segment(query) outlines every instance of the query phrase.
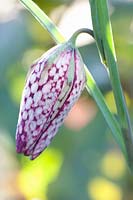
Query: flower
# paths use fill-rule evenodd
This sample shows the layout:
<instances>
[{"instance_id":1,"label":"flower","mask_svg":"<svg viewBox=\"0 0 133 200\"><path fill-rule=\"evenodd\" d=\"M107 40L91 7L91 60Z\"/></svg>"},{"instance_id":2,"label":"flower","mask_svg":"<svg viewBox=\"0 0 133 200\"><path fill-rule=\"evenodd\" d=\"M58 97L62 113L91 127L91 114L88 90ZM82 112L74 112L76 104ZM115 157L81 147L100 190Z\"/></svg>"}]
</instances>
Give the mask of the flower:
<instances>
[{"instance_id":1,"label":"flower","mask_svg":"<svg viewBox=\"0 0 133 200\"><path fill-rule=\"evenodd\" d=\"M31 159L35 159L50 143L52 139L55 135L62 124L69 111L80 96L82 91L84 88L86 80L84 68L84 64L77 48L76 49L70 41L60 45L58 45L51 49L36 61L34 63L31 67L26 82L22 96L18 122L16 133L16 149L18 153L22 153L27 156L31 156Z\"/></svg>"}]
</instances>

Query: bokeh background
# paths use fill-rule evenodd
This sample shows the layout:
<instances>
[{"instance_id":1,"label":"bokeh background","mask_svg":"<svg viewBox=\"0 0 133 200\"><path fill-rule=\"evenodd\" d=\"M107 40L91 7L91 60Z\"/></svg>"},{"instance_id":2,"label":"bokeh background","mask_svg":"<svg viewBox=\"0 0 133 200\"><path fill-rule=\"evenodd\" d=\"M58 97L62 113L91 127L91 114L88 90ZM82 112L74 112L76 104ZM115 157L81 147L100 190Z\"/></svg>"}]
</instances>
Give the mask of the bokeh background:
<instances>
[{"instance_id":1,"label":"bokeh background","mask_svg":"<svg viewBox=\"0 0 133 200\"><path fill-rule=\"evenodd\" d=\"M133 177L129 172L124 159L103 117L92 98L84 91L81 97L69 114L52 143L35 161L31 161L26 157L16 154L15 147L15 132L17 121L22 90L24 85L26 75L30 65L34 60L50 48L55 44L48 33L46 32L23 6L16 0L5 0L0 2L0 200L98 200L133 200ZM126 98L132 122L133 122L133 0L109 0L109 8L112 24L117 55L121 80ZM45 11L60 28L63 33L68 39L74 31L81 27L92 27L91 20L89 2L88 0L47 0L34 1ZM100 61L94 41L88 36L82 34L78 39L77 44L85 62L95 78L105 97L108 104L113 112L116 112L115 106L108 77L106 72Z\"/></svg>"}]
</instances>

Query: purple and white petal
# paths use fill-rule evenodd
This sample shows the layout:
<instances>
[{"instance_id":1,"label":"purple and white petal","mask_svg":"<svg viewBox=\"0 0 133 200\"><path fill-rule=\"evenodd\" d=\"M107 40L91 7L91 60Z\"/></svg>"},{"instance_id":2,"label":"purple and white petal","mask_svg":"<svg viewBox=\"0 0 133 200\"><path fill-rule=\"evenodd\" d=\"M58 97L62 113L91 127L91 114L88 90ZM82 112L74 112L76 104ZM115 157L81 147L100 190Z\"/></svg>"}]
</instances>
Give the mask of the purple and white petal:
<instances>
[{"instance_id":1,"label":"purple and white petal","mask_svg":"<svg viewBox=\"0 0 133 200\"><path fill-rule=\"evenodd\" d=\"M55 46L57 47L53 48L45 54L32 65L26 81L25 87L23 92L20 109L19 117L16 134L16 146L17 152L29 156L33 159L35 158L48 146L62 124L66 116L70 110L81 94L81 93L84 88L86 79L82 60L78 51L70 44L66 44Z\"/></svg>"}]
</instances>

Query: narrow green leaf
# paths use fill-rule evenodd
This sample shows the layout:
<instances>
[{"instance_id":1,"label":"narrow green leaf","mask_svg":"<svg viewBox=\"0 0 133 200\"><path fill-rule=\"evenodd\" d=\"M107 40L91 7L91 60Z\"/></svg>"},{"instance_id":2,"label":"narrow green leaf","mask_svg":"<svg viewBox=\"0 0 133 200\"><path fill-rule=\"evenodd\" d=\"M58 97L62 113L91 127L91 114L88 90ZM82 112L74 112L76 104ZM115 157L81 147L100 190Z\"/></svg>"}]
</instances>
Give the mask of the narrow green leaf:
<instances>
[{"instance_id":1,"label":"narrow green leaf","mask_svg":"<svg viewBox=\"0 0 133 200\"><path fill-rule=\"evenodd\" d=\"M113 91L115 99L118 115L121 128L121 133L125 144L128 157L127 159L130 167L133 171L133 137L130 120L122 89L119 76L117 63L114 45L111 26L110 19L108 14L107 1L105 0L90 0L91 11L93 26L98 48L104 63L109 70L109 73ZM101 47L102 45L103 49L101 51ZM103 53L104 51L104 55L103 57Z\"/></svg>"},{"instance_id":2,"label":"narrow green leaf","mask_svg":"<svg viewBox=\"0 0 133 200\"><path fill-rule=\"evenodd\" d=\"M65 40L64 38L56 26L46 14L31 0L20 0L22 3L31 13L43 27L43 28L47 29L47 30L50 34L56 43L61 43Z\"/></svg>"}]
</instances>

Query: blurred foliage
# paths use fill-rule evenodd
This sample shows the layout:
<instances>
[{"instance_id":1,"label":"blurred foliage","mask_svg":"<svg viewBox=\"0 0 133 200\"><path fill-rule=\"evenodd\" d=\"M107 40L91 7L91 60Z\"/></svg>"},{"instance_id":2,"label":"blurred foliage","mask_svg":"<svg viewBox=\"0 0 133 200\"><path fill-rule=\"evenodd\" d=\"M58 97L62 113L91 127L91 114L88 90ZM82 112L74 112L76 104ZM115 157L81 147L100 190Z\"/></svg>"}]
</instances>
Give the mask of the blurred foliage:
<instances>
[{"instance_id":1,"label":"blurred foliage","mask_svg":"<svg viewBox=\"0 0 133 200\"><path fill-rule=\"evenodd\" d=\"M15 10L18 10L17 14L12 10L8 13L0 15L0 86L0 184L0 200L36 200L82 200L133 200L133 177L128 173L126 164L114 141L106 124L104 119L89 95L85 91L83 94L84 101L79 101L76 108L72 110L73 114L69 116L69 120L66 120L65 125L60 128L59 132L49 147L39 158L34 161L29 160L20 155L18 156L15 151L15 132L21 95L28 69L33 60L40 56L41 54L54 45L54 43L49 35L27 11L22 8L20 10L20 4L14 0L6 0L5 9L7 12L8 3L16 5ZM133 59L132 55L133 51L133 19L132 15L133 9L133 1L110 1L111 18L121 78L125 92L129 110L133 122L133 91L132 87L133 83ZM84 60L105 96L108 104L113 112L115 111L108 75L101 63L98 54L95 43L79 47ZM47 1L41 0L34 1L49 15L58 7L64 5L66 9L71 6L73 1L67 0L51 0ZM69 126L70 121L78 125L78 129L74 126ZM84 123L77 118L81 118L84 114ZM88 108L88 115L85 114ZM65 16L64 8L63 13Z\"/></svg>"}]
</instances>

